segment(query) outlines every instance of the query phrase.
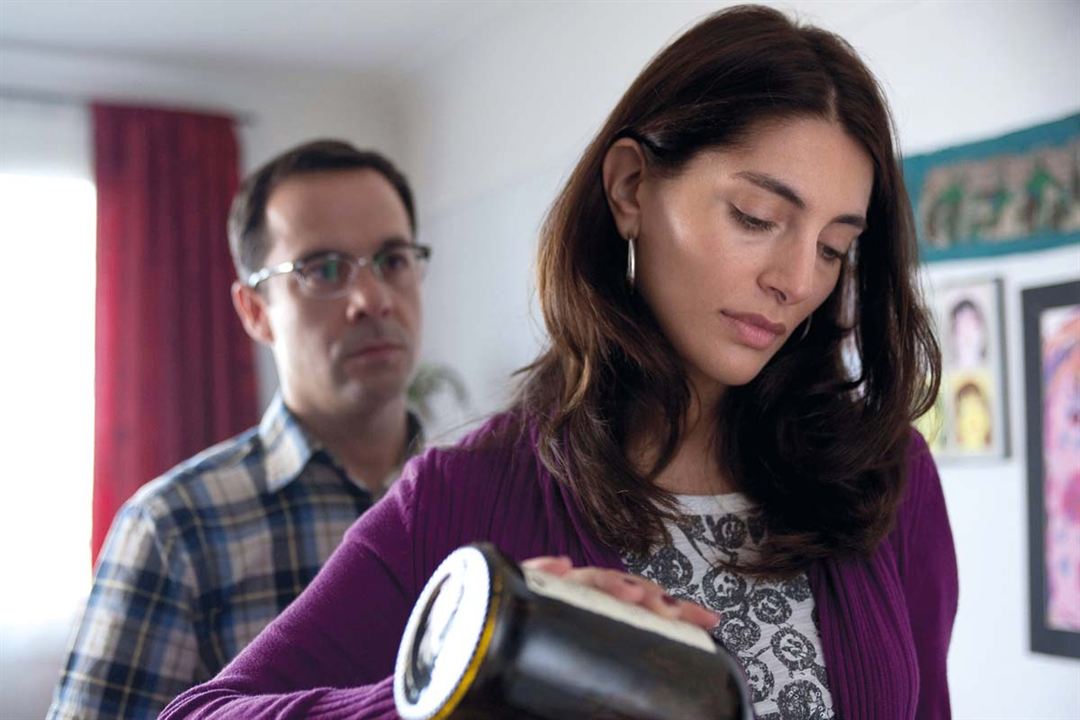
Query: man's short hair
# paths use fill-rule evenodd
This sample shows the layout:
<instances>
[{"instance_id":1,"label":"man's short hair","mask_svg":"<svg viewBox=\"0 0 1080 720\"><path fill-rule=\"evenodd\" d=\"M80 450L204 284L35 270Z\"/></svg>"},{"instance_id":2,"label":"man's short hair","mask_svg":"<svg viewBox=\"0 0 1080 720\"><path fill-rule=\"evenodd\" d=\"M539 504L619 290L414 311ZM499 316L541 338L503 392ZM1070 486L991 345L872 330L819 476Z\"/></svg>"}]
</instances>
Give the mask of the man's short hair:
<instances>
[{"instance_id":1,"label":"man's short hair","mask_svg":"<svg viewBox=\"0 0 1080 720\"><path fill-rule=\"evenodd\" d=\"M411 229L415 234L416 222L412 192L405 176L386 158L375 151L358 149L349 143L339 140L323 139L308 142L284 152L263 165L243 182L232 203L228 223L228 232L231 254L238 275L242 281L261 268L269 251L269 243L266 234L266 205L273 190L284 181L297 176L317 173L369 169L379 173L391 184L400 196L408 215Z\"/></svg>"}]
</instances>

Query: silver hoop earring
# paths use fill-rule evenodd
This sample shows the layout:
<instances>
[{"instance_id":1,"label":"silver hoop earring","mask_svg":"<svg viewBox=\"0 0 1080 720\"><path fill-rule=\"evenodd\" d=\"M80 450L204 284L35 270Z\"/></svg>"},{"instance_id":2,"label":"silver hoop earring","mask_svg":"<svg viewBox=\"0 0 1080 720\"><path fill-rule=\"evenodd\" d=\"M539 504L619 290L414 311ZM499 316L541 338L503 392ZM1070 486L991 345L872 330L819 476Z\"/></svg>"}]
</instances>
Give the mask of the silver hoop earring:
<instances>
[{"instance_id":1,"label":"silver hoop earring","mask_svg":"<svg viewBox=\"0 0 1080 720\"><path fill-rule=\"evenodd\" d=\"M812 314L806 318L804 329L799 338L799 342L805 340L809 333L811 325L812 318Z\"/></svg>"},{"instance_id":2,"label":"silver hoop earring","mask_svg":"<svg viewBox=\"0 0 1080 720\"><path fill-rule=\"evenodd\" d=\"M627 244L628 248L626 276L627 282L630 288L633 289L635 285L636 273L636 256L634 238L631 236L627 238Z\"/></svg>"}]
</instances>

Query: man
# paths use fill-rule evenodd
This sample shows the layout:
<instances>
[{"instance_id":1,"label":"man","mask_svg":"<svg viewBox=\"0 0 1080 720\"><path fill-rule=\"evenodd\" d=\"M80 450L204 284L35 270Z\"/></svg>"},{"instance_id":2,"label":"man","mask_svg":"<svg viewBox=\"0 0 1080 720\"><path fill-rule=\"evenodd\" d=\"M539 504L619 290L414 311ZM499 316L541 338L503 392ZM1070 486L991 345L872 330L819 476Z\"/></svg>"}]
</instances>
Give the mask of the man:
<instances>
[{"instance_id":1,"label":"man","mask_svg":"<svg viewBox=\"0 0 1080 720\"><path fill-rule=\"evenodd\" d=\"M196 456L141 489L118 513L100 557L90 598L54 698L49 718L152 717L181 690L212 677L302 591L338 543L347 527L382 493L403 462L421 444L418 421L406 410L405 388L417 357L421 318L420 282L430 250L414 243L415 219L411 190L402 174L385 158L336 141L316 141L283 153L248 178L235 198L229 221L230 244L240 280L232 286L233 303L249 335L272 349L281 387L258 427Z\"/></svg>"}]
</instances>

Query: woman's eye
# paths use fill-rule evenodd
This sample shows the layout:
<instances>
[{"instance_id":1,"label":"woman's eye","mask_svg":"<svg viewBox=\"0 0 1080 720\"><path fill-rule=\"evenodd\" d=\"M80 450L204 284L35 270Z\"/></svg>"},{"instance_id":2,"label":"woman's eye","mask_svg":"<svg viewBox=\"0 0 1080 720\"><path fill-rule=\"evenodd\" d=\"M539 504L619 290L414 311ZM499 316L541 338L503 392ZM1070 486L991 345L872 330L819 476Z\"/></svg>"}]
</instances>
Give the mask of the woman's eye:
<instances>
[{"instance_id":1,"label":"woman's eye","mask_svg":"<svg viewBox=\"0 0 1080 720\"><path fill-rule=\"evenodd\" d=\"M734 220L748 230L761 232L775 229L777 223L767 220L762 219L746 213L734 206L731 206L731 213Z\"/></svg>"},{"instance_id":2,"label":"woman's eye","mask_svg":"<svg viewBox=\"0 0 1080 720\"><path fill-rule=\"evenodd\" d=\"M821 249L820 252L822 257L829 262L840 262L844 257L845 253L839 251L827 245L821 245Z\"/></svg>"}]
</instances>

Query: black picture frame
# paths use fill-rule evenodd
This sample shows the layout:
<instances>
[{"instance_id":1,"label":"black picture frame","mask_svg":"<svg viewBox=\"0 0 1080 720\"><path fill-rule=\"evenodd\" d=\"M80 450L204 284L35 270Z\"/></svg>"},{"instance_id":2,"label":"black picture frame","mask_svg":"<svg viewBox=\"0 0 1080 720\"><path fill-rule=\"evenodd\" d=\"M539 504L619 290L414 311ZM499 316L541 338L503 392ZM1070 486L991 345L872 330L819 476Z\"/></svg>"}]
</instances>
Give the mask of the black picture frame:
<instances>
[{"instance_id":1,"label":"black picture frame","mask_svg":"<svg viewBox=\"0 0 1080 720\"><path fill-rule=\"evenodd\" d=\"M1024 339L1028 499L1030 636L1031 651L1072 658L1080 658L1080 627L1075 630L1054 628L1048 621L1049 594L1047 572L1047 514L1045 504L1046 470L1044 447L1044 404L1045 398L1042 320L1046 311L1080 305L1080 280L1049 286L1032 288L1022 291L1023 325Z\"/></svg>"}]
</instances>

